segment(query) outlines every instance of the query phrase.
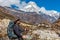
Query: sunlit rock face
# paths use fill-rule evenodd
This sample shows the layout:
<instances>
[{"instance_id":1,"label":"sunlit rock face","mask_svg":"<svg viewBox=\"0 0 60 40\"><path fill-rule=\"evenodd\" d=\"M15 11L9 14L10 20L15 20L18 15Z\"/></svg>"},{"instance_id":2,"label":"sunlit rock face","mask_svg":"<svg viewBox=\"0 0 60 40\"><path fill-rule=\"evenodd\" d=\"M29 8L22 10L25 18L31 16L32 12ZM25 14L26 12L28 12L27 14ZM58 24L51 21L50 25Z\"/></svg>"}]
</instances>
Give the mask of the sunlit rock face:
<instances>
[{"instance_id":1,"label":"sunlit rock face","mask_svg":"<svg viewBox=\"0 0 60 40\"><path fill-rule=\"evenodd\" d=\"M53 29L52 26L53 25L45 24L39 24L38 26L30 25L30 26L25 24L25 27L28 27L29 31L24 35L26 35L26 39L31 40L60 40L60 38L58 34L57 34L55 30L51 30ZM22 25L23 25L23 24L22 23ZM46 27L46 25L47 25L47 26Z\"/></svg>"},{"instance_id":2,"label":"sunlit rock face","mask_svg":"<svg viewBox=\"0 0 60 40\"><path fill-rule=\"evenodd\" d=\"M33 32L34 36L35 34L40 36L37 37L42 40L55 40L59 39L58 35L54 32L56 31L46 30L34 30ZM37 40L38 40L38 39L37 38Z\"/></svg>"},{"instance_id":3,"label":"sunlit rock face","mask_svg":"<svg viewBox=\"0 0 60 40\"><path fill-rule=\"evenodd\" d=\"M7 28L9 24L10 20L8 19L0 19L0 32L2 35L7 34Z\"/></svg>"}]
</instances>

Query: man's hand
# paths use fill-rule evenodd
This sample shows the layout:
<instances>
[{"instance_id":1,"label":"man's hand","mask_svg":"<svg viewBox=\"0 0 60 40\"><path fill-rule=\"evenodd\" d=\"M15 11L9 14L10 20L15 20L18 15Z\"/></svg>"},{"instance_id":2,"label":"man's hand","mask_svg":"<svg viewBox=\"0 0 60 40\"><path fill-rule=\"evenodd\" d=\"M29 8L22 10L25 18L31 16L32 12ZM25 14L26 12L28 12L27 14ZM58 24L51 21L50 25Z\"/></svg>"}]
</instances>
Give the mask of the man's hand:
<instances>
[{"instance_id":1,"label":"man's hand","mask_svg":"<svg viewBox=\"0 0 60 40\"><path fill-rule=\"evenodd\" d=\"M25 27L25 32L27 30Z\"/></svg>"},{"instance_id":2,"label":"man's hand","mask_svg":"<svg viewBox=\"0 0 60 40\"><path fill-rule=\"evenodd\" d=\"M27 38L27 36L25 35L21 36L24 38Z\"/></svg>"}]
</instances>

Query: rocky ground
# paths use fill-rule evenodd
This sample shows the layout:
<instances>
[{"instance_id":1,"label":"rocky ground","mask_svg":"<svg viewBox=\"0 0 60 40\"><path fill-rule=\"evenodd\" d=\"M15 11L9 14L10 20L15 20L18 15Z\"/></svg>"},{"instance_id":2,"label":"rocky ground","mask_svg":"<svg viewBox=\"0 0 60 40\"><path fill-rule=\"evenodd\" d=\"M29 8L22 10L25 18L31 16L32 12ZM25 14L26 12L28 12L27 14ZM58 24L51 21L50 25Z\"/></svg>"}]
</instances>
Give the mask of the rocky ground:
<instances>
[{"instance_id":1,"label":"rocky ground","mask_svg":"<svg viewBox=\"0 0 60 40\"><path fill-rule=\"evenodd\" d=\"M13 20L14 19L15 20L16 17L19 16L19 17L22 17L20 18L21 20L26 21L26 22L21 22L20 26L22 26L23 28L26 28L27 30L26 32L23 32L23 35L25 35L25 37L24 40L60 40L60 19L56 21L55 23L52 24L50 23L49 22L37 14L35 13L29 13L29 14L26 14L26 13L19 11L19 13L10 10L6 10L5 8L2 7L0 7L0 40L10 40L8 39L8 35L7 35L7 27L8 27L10 20ZM32 25L36 23L37 25ZM37 24L38 22L39 24ZM27 21L29 21L27 22ZM29 23L28 22L29 22ZM44 23L43 23L44 22ZM32 23L32 24L31 24Z\"/></svg>"},{"instance_id":2,"label":"rocky ground","mask_svg":"<svg viewBox=\"0 0 60 40\"><path fill-rule=\"evenodd\" d=\"M54 27L50 24L51 25L42 23L37 25L32 25L27 23L21 22L21 24L20 24L23 28L27 28L28 30L22 34L27 36L26 37L26 38L23 39L26 40L60 40L59 34L60 30L57 29L57 30L54 28L52 28ZM10 21L9 19L0 19L0 39L5 40L9 40L7 36L7 28Z\"/></svg>"}]
</instances>

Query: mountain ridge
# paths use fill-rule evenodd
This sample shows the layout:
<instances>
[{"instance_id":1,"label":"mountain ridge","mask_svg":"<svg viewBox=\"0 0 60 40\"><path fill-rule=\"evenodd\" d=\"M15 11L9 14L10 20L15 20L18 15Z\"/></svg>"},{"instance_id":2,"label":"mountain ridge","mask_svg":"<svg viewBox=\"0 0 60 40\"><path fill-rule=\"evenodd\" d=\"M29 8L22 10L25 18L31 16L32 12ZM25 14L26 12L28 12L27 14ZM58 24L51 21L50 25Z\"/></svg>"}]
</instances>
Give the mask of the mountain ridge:
<instances>
[{"instance_id":1,"label":"mountain ridge","mask_svg":"<svg viewBox=\"0 0 60 40\"><path fill-rule=\"evenodd\" d=\"M38 24L42 22L50 22L44 18L40 15L34 12L30 13L32 12L21 12L20 11L18 12L13 11L7 9L9 8L0 8L0 10L6 13L7 14L11 15L17 18L19 18L23 21L28 22L34 24ZM1 9L2 9L3 10L1 10Z\"/></svg>"},{"instance_id":2,"label":"mountain ridge","mask_svg":"<svg viewBox=\"0 0 60 40\"><path fill-rule=\"evenodd\" d=\"M54 10L47 10L43 7L38 7L36 3L31 1L27 4L27 5L20 9L21 10L27 12L35 12L40 15L43 13L45 17L45 15L50 18L46 18L52 22L56 21L59 17L60 16L59 12L58 12Z\"/></svg>"}]
</instances>

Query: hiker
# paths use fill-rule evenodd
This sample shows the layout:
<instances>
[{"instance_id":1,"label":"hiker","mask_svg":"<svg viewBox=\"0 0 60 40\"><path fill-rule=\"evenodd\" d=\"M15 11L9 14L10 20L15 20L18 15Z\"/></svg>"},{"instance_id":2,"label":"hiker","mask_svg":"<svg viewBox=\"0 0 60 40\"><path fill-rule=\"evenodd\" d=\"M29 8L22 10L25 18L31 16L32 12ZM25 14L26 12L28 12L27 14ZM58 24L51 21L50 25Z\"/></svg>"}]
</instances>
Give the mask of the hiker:
<instances>
[{"instance_id":1,"label":"hiker","mask_svg":"<svg viewBox=\"0 0 60 40\"><path fill-rule=\"evenodd\" d=\"M23 40L22 35L23 37L22 32L26 31L26 29L21 29L23 28L19 25L20 23L20 19L15 20L17 21L11 22L9 24L7 30L8 35L9 39L13 39L14 40L14 39Z\"/></svg>"},{"instance_id":2,"label":"hiker","mask_svg":"<svg viewBox=\"0 0 60 40\"><path fill-rule=\"evenodd\" d=\"M15 25L13 29L15 34L16 34L19 40L23 40L22 36L22 32L24 32L24 30L20 27L19 23L20 25L20 19L16 20L14 23Z\"/></svg>"}]
</instances>

